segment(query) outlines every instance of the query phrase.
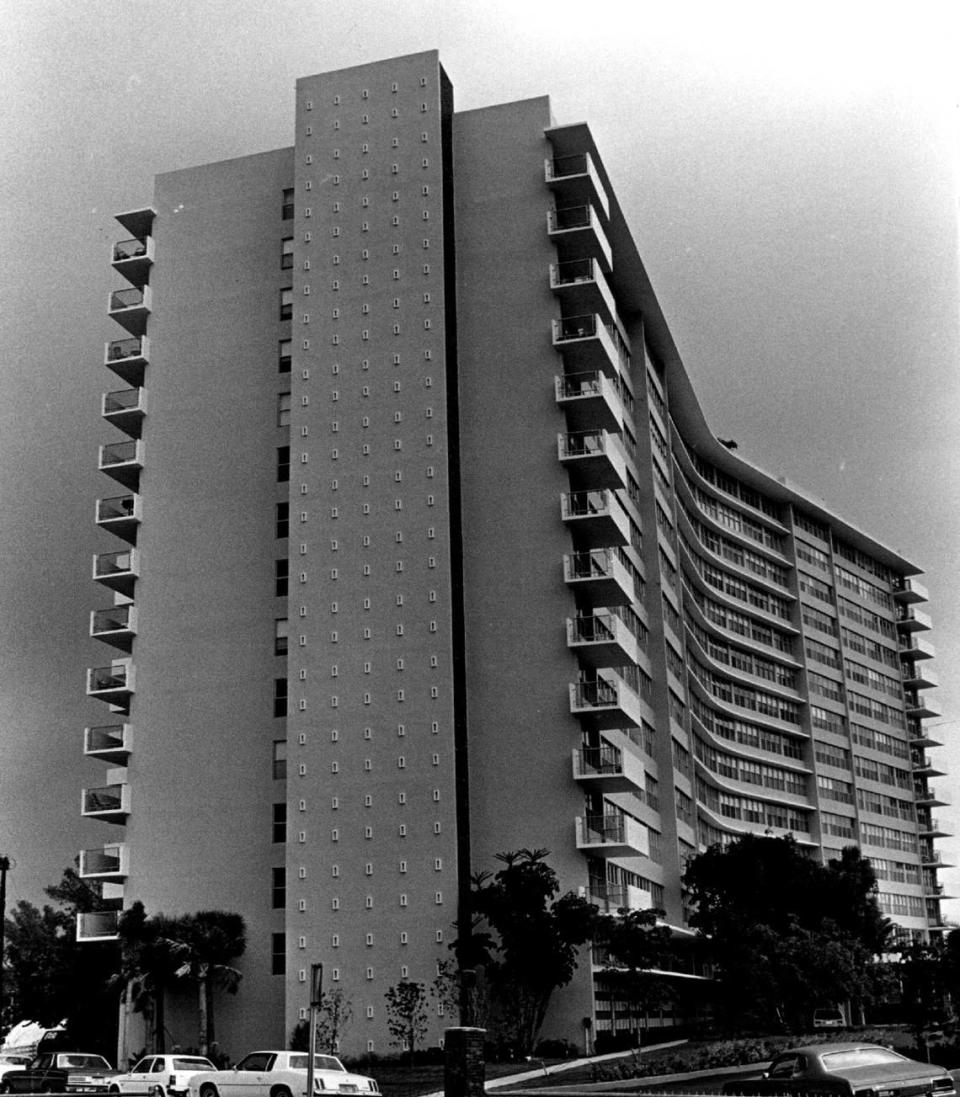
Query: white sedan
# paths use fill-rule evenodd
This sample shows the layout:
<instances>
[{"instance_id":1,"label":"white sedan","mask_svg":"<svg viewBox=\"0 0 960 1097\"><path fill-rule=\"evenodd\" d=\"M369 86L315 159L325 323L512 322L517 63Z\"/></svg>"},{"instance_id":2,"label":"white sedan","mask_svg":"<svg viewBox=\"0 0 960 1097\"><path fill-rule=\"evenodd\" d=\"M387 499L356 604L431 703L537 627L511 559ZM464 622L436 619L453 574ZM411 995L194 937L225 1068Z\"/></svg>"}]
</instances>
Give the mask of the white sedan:
<instances>
[{"instance_id":1,"label":"white sedan","mask_svg":"<svg viewBox=\"0 0 960 1097\"><path fill-rule=\"evenodd\" d=\"M256 1051L249 1054L232 1069L196 1075L189 1080L189 1097L306 1097L308 1054L304 1052L286 1051ZM379 1094L379 1087L376 1081L369 1077L348 1072L338 1059L329 1055L316 1055L314 1061L314 1094Z\"/></svg>"},{"instance_id":2,"label":"white sedan","mask_svg":"<svg viewBox=\"0 0 960 1097\"><path fill-rule=\"evenodd\" d=\"M164 1097L185 1094L190 1077L200 1071L211 1072L217 1069L208 1058L185 1055L148 1055L137 1062L130 1070L111 1079L109 1092L113 1094L148 1095L152 1097Z\"/></svg>"}]
</instances>

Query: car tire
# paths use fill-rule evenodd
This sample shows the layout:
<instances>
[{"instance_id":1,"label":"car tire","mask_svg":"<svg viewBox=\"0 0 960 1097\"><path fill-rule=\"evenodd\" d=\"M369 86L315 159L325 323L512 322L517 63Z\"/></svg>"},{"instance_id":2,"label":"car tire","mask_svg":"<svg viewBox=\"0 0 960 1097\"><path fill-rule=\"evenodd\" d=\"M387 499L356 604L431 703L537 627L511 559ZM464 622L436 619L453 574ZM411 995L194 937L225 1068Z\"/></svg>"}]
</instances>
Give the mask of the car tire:
<instances>
[{"instance_id":1,"label":"car tire","mask_svg":"<svg viewBox=\"0 0 960 1097\"><path fill-rule=\"evenodd\" d=\"M8 1094L12 1092L11 1086L9 1082L0 1083L0 1094Z\"/></svg>"},{"instance_id":2,"label":"car tire","mask_svg":"<svg viewBox=\"0 0 960 1097\"><path fill-rule=\"evenodd\" d=\"M165 1097L165 1092L162 1086L157 1085L150 1088L148 1092L148 1097Z\"/></svg>"},{"instance_id":3,"label":"car tire","mask_svg":"<svg viewBox=\"0 0 960 1097\"><path fill-rule=\"evenodd\" d=\"M276 1086L271 1089L270 1093L270 1097L292 1097L292 1094L290 1090L287 1086Z\"/></svg>"},{"instance_id":4,"label":"car tire","mask_svg":"<svg viewBox=\"0 0 960 1097\"><path fill-rule=\"evenodd\" d=\"M219 1097L217 1089L215 1085L208 1083L202 1084L199 1090L199 1097Z\"/></svg>"}]
</instances>

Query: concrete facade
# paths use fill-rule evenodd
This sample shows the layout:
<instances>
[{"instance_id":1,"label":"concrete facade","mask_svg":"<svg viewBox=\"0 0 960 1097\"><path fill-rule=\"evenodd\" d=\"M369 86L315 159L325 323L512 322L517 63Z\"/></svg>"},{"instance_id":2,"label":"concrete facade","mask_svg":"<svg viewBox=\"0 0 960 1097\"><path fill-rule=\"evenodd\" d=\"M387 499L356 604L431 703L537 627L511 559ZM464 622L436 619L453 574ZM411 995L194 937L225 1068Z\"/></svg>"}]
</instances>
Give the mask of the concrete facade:
<instances>
[{"instance_id":1,"label":"concrete facade","mask_svg":"<svg viewBox=\"0 0 960 1097\"><path fill-rule=\"evenodd\" d=\"M434 51L298 80L295 148L158 177L154 206L118 218L134 235L114 264L137 291L110 314L145 341L108 360L135 392L117 399L149 413L106 415L138 446L105 461L128 501L101 508L101 524L139 554L104 562L116 600L135 609L136 627L105 633L119 664L90 694L115 706L110 725L91 720L86 752L115 766L87 807L122 835L102 851L85 851L86 874L153 913L237 909L249 923L240 995L218 999L218 1040L236 1058L254 1046L281 1046L306 1011L310 962L352 1002L345 1052L390 1051L384 991L404 978L430 986L451 948L471 873L494 868L499 851L545 847L563 886L608 909L660 907L680 938L689 933L680 874L695 851L750 831L790 834L822 858L858 841L877 866L883 907L906 933L924 937L940 926L927 718L930 647L915 567L816 502L744 461L710 434L587 126L556 126L546 97L455 114L450 84ZM544 1033L582 1043L584 1017L595 1035L617 1029L618 1004L585 953L573 983L558 996ZM194 1044L190 1005L172 1011L170 1042ZM431 997L429 1042L456 1021ZM110 914L80 927L87 939L111 935Z\"/></svg>"}]
</instances>

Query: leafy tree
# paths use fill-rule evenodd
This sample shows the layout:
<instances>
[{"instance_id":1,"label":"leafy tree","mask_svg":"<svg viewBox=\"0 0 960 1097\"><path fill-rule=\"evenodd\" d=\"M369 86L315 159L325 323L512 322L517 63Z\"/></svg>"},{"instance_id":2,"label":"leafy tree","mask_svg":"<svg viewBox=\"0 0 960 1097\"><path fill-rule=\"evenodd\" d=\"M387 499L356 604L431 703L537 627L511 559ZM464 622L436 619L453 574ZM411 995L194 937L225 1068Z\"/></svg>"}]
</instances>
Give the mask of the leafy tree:
<instances>
[{"instance_id":1,"label":"leafy tree","mask_svg":"<svg viewBox=\"0 0 960 1097\"><path fill-rule=\"evenodd\" d=\"M333 1054L337 1053L337 1045L343 1031L352 1018L353 1012L352 1004L341 987L330 991L322 992L316 1023L317 1038L316 1047L317 1052ZM290 1050L309 1051L309 1022L303 1019L295 1026L290 1039Z\"/></svg>"},{"instance_id":2,"label":"leafy tree","mask_svg":"<svg viewBox=\"0 0 960 1097\"><path fill-rule=\"evenodd\" d=\"M5 921L5 983L7 987L7 1013L4 1024L30 1019L51 1026L65 1020L72 1040L111 1056L116 1051L117 995L108 983L120 960L115 943L76 942L77 915L106 908L98 887L81 880L74 867L66 869L60 882L45 889L55 906L47 904L41 909L24 900L17 903Z\"/></svg>"},{"instance_id":3,"label":"leafy tree","mask_svg":"<svg viewBox=\"0 0 960 1097\"><path fill-rule=\"evenodd\" d=\"M671 932L659 919L665 914L662 910L632 910L622 909L614 916L600 921L596 941L606 956L604 979L609 988L629 1002L630 1015L639 1041L640 1017L670 1001L670 990L665 980L650 973L652 969L664 969L671 955Z\"/></svg>"},{"instance_id":4,"label":"leafy tree","mask_svg":"<svg viewBox=\"0 0 960 1097\"><path fill-rule=\"evenodd\" d=\"M953 1019L950 1003L951 961L947 947L939 941L926 944L913 944L902 949L900 953L900 965L901 999L907 1009L907 1015L918 1051L925 1058L929 1058L928 1039L933 1032L940 1030Z\"/></svg>"},{"instance_id":5,"label":"leafy tree","mask_svg":"<svg viewBox=\"0 0 960 1097\"><path fill-rule=\"evenodd\" d=\"M215 1038L214 1009L214 988L218 985L235 994L243 974L230 963L246 950L246 931L244 919L240 914L216 910L206 910L177 919L177 937L186 945L180 956L181 962L175 973L176 977L188 979L196 984L198 992L199 1040L200 1054L206 1055Z\"/></svg>"},{"instance_id":6,"label":"leafy tree","mask_svg":"<svg viewBox=\"0 0 960 1097\"><path fill-rule=\"evenodd\" d=\"M474 922L470 941L457 949L461 964L483 969L490 984L501 1028L512 1039L519 1055L531 1055L554 990L569 983L576 968L578 947L593 937L599 915L594 905L570 892L558 897L559 886L555 871L544 861L549 851L524 849L496 855L503 867L494 874L483 873L475 877L472 895Z\"/></svg>"},{"instance_id":7,"label":"leafy tree","mask_svg":"<svg viewBox=\"0 0 960 1097\"><path fill-rule=\"evenodd\" d=\"M724 847L714 846L691 860L683 880L696 907L690 922L709 938L709 947L718 969L725 1007L733 1017L763 1023L775 1016L795 1028L802 1028L817 1004L851 998L862 1002L872 997L878 955L888 947L889 927L876 902L876 880L868 861L853 847L825 866L805 854L792 838L746 835Z\"/></svg>"},{"instance_id":8,"label":"leafy tree","mask_svg":"<svg viewBox=\"0 0 960 1097\"><path fill-rule=\"evenodd\" d=\"M121 957L119 980L124 986L123 994L129 998L135 1012L143 1012L148 1024L148 1049L160 1053L165 1050L165 997L185 959L188 950L182 920L159 914L148 918L142 903L138 900L121 914L118 927Z\"/></svg>"},{"instance_id":9,"label":"leafy tree","mask_svg":"<svg viewBox=\"0 0 960 1097\"><path fill-rule=\"evenodd\" d=\"M386 990L385 995L388 1018L388 1029L392 1038L391 1043L407 1052L412 1063L416 1046L425 1035L427 1030L427 1012L426 1008L427 992L424 984L402 980Z\"/></svg>"},{"instance_id":10,"label":"leafy tree","mask_svg":"<svg viewBox=\"0 0 960 1097\"><path fill-rule=\"evenodd\" d=\"M454 961L445 960L438 963L438 973L430 987L430 993L443 1008L445 1015L455 1018L459 1016L466 996L465 1017L460 1017L460 1023L484 1028L488 1027L491 1010L491 992L483 965L462 970Z\"/></svg>"}]
</instances>

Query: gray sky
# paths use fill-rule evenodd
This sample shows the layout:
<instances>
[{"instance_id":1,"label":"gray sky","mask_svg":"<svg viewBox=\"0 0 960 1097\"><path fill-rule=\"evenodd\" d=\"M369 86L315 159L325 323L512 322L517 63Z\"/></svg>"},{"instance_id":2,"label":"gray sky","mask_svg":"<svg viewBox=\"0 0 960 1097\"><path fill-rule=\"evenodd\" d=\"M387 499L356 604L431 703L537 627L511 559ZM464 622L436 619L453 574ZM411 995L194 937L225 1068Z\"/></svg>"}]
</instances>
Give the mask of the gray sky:
<instances>
[{"instance_id":1,"label":"gray sky","mask_svg":"<svg viewBox=\"0 0 960 1097\"><path fill-rule=\"evenodd\" d=\"M122 333L106 317L107 291L122 284L109 267L109 244L125 235L112 214L151 203L153 174L293 144L294 80L300 76L436 46L454 85L457 110L548 93L558 122L589 121L709 421L717 434L738 439L741 454L813 494L925 568L936 630L944 747L934 755L960 775L960 674L960 588L955 572L960 535L960 374L958 370L958 16L953 3L737 3L491 0L0 0L0 648L0 851L16 858L8 897L37 899L80 848L99 846L121 832L79 820L80 787L101 781L103 766L82 760L82 727L107 713L83 697L85 667L109 660L109 649L87 638L89 609L107 603L90 580L90 555L112 546L93 526L94 500L110 483L95 471L97 446L116 434L98 419L100 394L118 383L101 365L103 342ZM956 806L938 811L958 835L940 846L960 862L960 795ZM942 877L960 895L960 869Z\"/></svg>"}]
</instances>

